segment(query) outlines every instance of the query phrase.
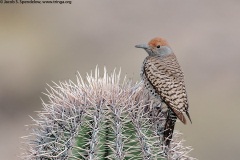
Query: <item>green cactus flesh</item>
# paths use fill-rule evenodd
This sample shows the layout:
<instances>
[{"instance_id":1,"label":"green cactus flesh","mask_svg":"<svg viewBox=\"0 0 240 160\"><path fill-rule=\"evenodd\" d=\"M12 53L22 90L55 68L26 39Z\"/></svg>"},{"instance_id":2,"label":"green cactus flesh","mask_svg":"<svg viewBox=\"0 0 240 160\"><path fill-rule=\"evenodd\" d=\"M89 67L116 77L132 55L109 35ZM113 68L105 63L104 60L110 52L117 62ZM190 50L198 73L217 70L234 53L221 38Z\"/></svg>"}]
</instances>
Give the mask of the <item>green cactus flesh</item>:
<instances>
[{"instance_id":1,"label":"green cactus flesh","mask_svg":"<svg viewBox=\"0 0 240 160\"><path fill-rule=\"evenodd\" d=\"M119 160L159 160L164 159L195 160L191 157L187 154L193 149L190 147L184 147L183 142L179 137L179 133L175 132L170 146L164 148L161 136L161 129L163 116L154 117L155 109L145 92L143 91L141 83L134 84L125 78L120 84L120 74L113 73L109 75L104 71L103 77L99 76L98 68L96 68L95 75L91 74L86 77L86 82L78 75L76 84L71 81L67 82L61 82L48 90L46 94L49 99L48 103L43 102L43 110L38 113L39 118L35 120L30 132L29 136L24 137L26 145L22 157L26 160Z\"/></svg>"}]
</instances>

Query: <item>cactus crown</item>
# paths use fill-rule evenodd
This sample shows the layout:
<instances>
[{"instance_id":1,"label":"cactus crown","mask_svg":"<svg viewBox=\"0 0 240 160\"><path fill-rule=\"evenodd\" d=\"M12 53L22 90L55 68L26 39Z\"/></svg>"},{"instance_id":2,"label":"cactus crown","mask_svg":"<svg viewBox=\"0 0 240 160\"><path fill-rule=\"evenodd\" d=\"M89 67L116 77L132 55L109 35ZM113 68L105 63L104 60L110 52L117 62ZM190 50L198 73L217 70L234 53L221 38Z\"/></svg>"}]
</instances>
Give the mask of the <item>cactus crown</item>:
<instances>
[{"instance_id":1,"label":"cactus crown","mask_svg":"<svg viewBox=\"0 0 240 160\"><path fill-rule=\"evenodd\" d=\"M174 133L172 142L167 152L162 145L160 127L164 118L160 113L155 117L156 108L152 106L151 101L143 90L140 83L135 84L125 78L120 83L120 70L118 74L114 71L110 76L105 69L102 77L99 76L99 70L97 67L94 73L87 74L86 83L78 73L77 77L77 81L76 85L73 81L54 83L54 87L49 86L46 94L49 99L49 103L42 102L44 110L38 113L39 119L33 119L34 123L32 127L29 136L23 137L26 144L22 158L26 160L76 160L80 159L99 160L103 160L108 159L117 160L168 159L195 159L188 155L192 148L183 146L183 141L179 137L179 132Z\"/></svg>"}]
</instances>

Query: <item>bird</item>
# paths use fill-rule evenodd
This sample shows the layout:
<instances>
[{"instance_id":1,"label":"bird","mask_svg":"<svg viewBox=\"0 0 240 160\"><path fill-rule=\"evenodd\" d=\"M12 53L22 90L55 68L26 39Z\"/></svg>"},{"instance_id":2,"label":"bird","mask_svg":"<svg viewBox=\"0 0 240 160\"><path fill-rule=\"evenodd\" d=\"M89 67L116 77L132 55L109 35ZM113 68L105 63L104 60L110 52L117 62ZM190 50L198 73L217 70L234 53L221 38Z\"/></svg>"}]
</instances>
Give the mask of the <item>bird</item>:
<instances>
[{"instance_id":1,"label":"bird","mask_svg":"<svg viewBox=\"0 0 240 160\"><path fill-rule=\"evenodd\" d=\"M144 84L144 89L148 91L149 95L154 99L159 100L167 107L165 125L163 125L164 129L163 130L163 141L165 146L169 147L171 142L175 124L177 118L184 124L188 123L184 115L185 113L192 124L192 121L189 112L188 113L189 105L186 90L184 79L184 75L182 70L173 51L170 46L166 39L159 37L151 39L148 44L143 44L137 45L134 47L144 49L148 54L143 63L141 70L141 77Z\"/></svg>"}]
</instances>

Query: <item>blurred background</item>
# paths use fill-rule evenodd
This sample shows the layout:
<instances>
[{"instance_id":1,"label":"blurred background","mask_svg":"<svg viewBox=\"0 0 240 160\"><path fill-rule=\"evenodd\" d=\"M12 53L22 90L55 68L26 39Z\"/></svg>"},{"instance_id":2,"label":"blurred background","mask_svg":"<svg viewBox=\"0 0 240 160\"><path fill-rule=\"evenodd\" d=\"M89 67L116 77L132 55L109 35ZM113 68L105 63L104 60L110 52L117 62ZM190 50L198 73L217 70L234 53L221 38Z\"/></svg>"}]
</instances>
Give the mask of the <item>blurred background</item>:
<instances>
[{"instance_id":1,"label":"blurred background","mask_svg":"<svg viewBox=\"0 0 240 160\"><path fill-rule=\"evenodd\" d=\"M240 127L239 123L240 97L240 0L215 0L211 1L203 0L163 0L141 1L137 0L123 1L103 0L99 1L89 0L73 0L71 4L34 5L0 4L0 155L2 160L16 160L21 151L20 137L29 134L24 125L32 123L29 115L36 118L36 111L42 110L40 97L46 98L42 94L47 86L46 83L50 84L54 81L75 80L76 70L84 76L98 64L100 68L107 67L110 71L115 68L122 68L122 73L136 81L140 80L140 68L144 59L147 55L144 50L136 49L134 45L147 42L158 35L166 38L175 52L185 74L185 78L190 104L190 113L193 121L192 125L177 124L177 129L184 133L183 137L186 141L185 145L190 145L195 149L190 154L199 159L207 160L230 159L240 159Z\"/></svg>"}]
</instances>

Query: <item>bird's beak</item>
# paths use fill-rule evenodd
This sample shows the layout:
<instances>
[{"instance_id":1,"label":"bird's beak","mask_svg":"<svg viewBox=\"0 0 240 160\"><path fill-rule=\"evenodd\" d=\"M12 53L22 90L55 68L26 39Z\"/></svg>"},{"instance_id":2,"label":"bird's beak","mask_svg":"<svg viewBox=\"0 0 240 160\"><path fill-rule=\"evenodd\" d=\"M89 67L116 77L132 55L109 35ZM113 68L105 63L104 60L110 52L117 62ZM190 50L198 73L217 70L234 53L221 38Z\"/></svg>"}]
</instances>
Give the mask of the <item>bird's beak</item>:
<instances>
[{"instance_id":1,"label":"bird's beak","mask_svg":"<svg viewBox=\"0 0 240 160\"><path fill-rule=\"evenodd\" d=\"M137 45L134 47L138 48L149 49L149 45L147 44L139 44L141 45Z\"/></svg>"}]
</instances>

